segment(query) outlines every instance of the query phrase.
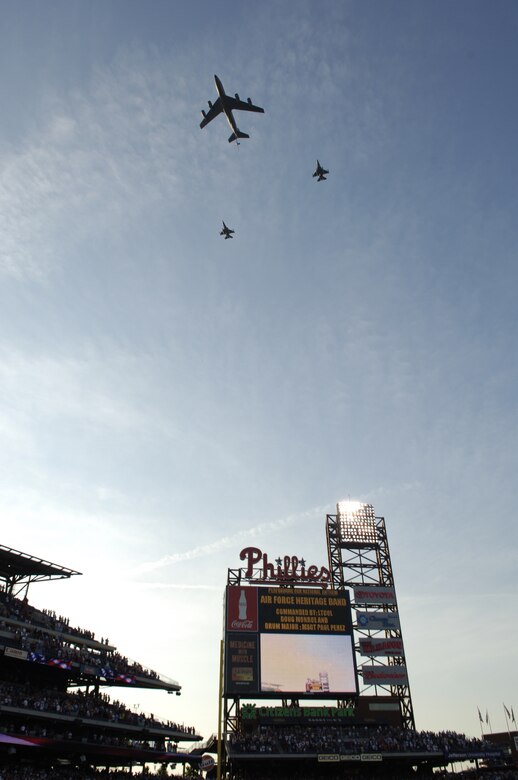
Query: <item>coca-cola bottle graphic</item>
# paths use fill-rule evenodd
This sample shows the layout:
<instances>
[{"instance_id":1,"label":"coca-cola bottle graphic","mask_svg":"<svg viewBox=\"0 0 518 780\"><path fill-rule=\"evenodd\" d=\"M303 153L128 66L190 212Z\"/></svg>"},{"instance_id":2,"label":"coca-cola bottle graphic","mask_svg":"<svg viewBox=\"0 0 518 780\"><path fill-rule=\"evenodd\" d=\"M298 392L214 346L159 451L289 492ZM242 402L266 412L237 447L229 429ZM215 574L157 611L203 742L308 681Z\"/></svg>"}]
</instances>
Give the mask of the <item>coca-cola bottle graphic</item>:
<instances>
[{"instance_id":1,"label":"coca-cola bottle graphic","mask_svg":"<svg viewBox=\"0 0 518 780\"><path fill-rule=\"evenodd\" d=\"M247 604L246 593L242 588L239 599L239 620L247 620Z\"/></svg>"}]
</instances>

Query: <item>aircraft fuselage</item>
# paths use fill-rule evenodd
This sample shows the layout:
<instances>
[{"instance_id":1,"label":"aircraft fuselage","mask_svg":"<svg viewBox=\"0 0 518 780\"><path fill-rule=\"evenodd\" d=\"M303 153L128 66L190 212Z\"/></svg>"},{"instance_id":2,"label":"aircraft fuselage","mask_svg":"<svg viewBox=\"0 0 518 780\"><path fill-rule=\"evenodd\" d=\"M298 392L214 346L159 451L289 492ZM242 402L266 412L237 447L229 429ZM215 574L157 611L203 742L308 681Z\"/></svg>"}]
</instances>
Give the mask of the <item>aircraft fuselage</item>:
<instances>
[{"instance_id":1,"label":"aircraft fuselage","mask_svg":"<svg viewBox=\"0 0 518 780\"><path fill-rule=\"evenodd\" d=\"M236 136L240 133L238 129L231 110L228 103L226 94L223 86L221 81L217 75L214 76L216 88L221 102L222 109L231 128Z\"/></svg>"}]
</instances>

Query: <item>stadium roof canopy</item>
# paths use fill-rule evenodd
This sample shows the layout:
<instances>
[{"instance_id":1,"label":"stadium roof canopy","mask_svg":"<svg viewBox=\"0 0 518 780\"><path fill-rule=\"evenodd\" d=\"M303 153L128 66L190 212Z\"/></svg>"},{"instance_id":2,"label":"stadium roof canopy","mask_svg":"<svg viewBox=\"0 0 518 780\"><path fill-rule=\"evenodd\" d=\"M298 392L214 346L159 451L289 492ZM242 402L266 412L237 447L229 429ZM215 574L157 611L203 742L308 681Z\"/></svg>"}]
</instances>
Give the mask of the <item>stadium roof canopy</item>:
<instances>
[{"instance_id":1,"label":"stadium roof canopy","mask_svg":"<svg viewBox=\"0 0 518 780\"><path fill-rule=\"evenodd\" d=\"M14 584L27 586L30 582L64 578L68 578L82 573L22 552L0 545L0 580L5 582L7 592L12 592Z\"/></svg>"}]
</instances>

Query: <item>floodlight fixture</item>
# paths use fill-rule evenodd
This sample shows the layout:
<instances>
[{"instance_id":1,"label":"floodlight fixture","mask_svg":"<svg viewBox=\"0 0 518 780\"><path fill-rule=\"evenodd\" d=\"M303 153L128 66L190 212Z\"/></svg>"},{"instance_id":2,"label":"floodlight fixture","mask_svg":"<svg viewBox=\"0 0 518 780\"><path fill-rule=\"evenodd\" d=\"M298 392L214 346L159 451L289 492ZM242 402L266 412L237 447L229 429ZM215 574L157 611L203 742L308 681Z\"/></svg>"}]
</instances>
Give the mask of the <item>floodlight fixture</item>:
<instances>
[{"instance_id":1,"label":"floodlight fixture","mask_svg":"<svg viewBox=\"0 0 518 780\"><path fill-rule=\"evenodd\" d=\"M337 522L340 538L340 542L346 545L357 546L370 546L375 545L378 541L378 537L373 505L354 501L347 500L337 502Z\"/></svg>"}]
</instances>

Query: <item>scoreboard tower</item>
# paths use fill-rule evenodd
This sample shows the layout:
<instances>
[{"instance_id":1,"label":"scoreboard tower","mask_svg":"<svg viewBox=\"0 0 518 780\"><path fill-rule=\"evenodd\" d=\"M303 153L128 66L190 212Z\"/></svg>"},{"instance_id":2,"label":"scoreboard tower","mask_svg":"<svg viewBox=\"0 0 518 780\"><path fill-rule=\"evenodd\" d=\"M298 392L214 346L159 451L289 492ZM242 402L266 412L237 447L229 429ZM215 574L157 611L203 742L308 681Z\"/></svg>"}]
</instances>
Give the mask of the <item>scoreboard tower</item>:
<instances>
[{"instance_id":1,"label":"scoreboard tower","mask_svg":"<svg viewBox=\"0 0 518 780\"><path fill-rule=\"evenodd\" d=\"M328 566L314 565L295 555L283 555L272 560L256 546L245 547L239 554L244 567L229 570L225 592L223 637L221 647L218 735L218 776L238 780L242 776L235 753L232 759L224 747L262 723L290 724L308 722L312 718L339 727L347 723L363 726L383 723L409 729L415 729L397 602L384 519L375 516L372 505L347 502L337 504L337 513L326 517Z\"/></svg>"},{"instance_id":2,"label":"scoreboard tower","mask_svg":"<svg viewBox=\"0 0 518 780\"><path fill-rule=\"evenodd\" d=\"M327 514L326 529L329 565L333 587L339 589L350 589L353 594L353 608L357 617L353 622L356 656L359 678L364 683L359 695L374 691L375 695L390 695L399 701L403 728L415 729L415 724L407 671L389 548L384 517L375 517L373 505L356 502L344 501L337 504L336 515Z\"/></svg>"}]
</instances>

